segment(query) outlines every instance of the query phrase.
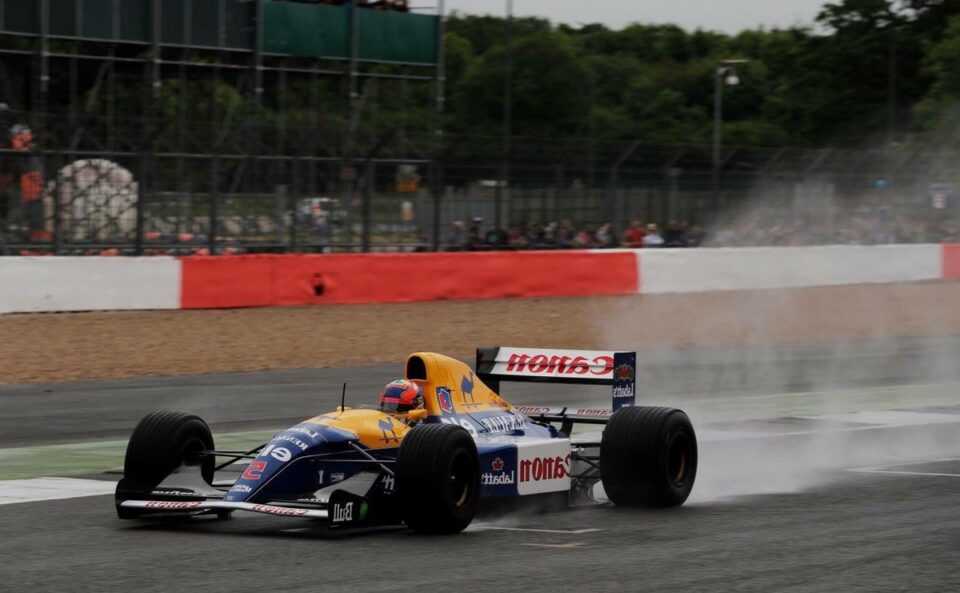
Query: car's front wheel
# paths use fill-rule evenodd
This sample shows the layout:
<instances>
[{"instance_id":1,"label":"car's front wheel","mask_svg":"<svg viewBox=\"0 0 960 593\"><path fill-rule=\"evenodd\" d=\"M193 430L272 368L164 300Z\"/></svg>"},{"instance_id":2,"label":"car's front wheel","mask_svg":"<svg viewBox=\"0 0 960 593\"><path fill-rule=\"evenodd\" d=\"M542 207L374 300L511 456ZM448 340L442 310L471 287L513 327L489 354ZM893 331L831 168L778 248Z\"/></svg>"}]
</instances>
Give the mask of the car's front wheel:
<instances>
[{"instance_id":1,"label":"car's front wheel","mask_svg":"<svg viewBox=\"0 0 960 593\"><path fill-rule=\"evenodd\" d=\"M398 454L396 467L396 492L401 516L409 528L421 533L440 534L458 533L467 527L474 517L479 501L480 480L479 459L476 444L467 431L460 427L446 424L420 424L405 435Z\"/></svg>"},{"instance_id":2,"label":"car's front wheel","mask_svg":"<svg viewBox=\"0 0 960 593\"><path fill-rule=\"evenodd\" d=\"M115 497L119 518L136 518L139 514L136 510L123 508L119 505L125 500L149 497L151 493L169 474L182 465L198 465L205 482L212 483L214 471L214 457L198 455L202 451L214 449L214 441L208 425L197 416L171 411L162 411L148 414L135 427L128 443L124 464L124 477L118 484Z\"/></svg>"}]
</instances>

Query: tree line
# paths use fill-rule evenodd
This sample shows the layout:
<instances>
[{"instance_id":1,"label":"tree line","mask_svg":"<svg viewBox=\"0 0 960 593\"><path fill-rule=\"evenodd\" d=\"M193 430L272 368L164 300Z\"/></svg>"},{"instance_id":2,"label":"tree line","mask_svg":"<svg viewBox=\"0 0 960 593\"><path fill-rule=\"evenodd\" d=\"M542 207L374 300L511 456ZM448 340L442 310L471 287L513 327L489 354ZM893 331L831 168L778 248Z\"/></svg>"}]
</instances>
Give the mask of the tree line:
<instances>
[{"instance_id":1,"label":"tree line","mask_svg":"<svg viewBox=\"0 0 960 593\"><path fill-rule=\"evenodd\" d=\"M811 26L769 30L757 29L730 35L703 30L687 31L677 26L634 24L616 31L599 24L572 27L537 18L516 18L510 23L497 17L453 15L446 23L447 129L456 133L497 134L503 130L504 83L509 69L512 81L512 130L515 135L553 138L591 136L599 141L633 139L649 143L709 143L712 132L715 71L721 59L744 59L749 61L737 67L740 84L724 89L723 130L725 143L760 146L857 146L924 141L942 145L955 143L960 125L960 2L953 0L842 0L825 4Z\"/></svg>"}]
</instances>

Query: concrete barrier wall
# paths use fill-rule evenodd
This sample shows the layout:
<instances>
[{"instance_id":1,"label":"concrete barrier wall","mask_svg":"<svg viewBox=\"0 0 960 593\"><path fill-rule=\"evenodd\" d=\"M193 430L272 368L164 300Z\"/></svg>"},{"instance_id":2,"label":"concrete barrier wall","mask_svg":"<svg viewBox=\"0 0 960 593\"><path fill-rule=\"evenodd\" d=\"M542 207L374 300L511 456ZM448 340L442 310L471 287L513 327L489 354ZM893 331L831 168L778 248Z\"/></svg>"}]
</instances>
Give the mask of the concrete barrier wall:
<instances>
[{"instance_id":1,"label":"concrete barrier wall","mask_svg":"<svg viewBox=\"0 0 960 593\"><path fill-rule=\"evenodd\" d=\"M634 294L638 287L635 255L629 251L531 251L527 252L309 255L278 255L219 257L192 257L183 259L183 287L181 303L184 308L205 308L277 305L380 303L440 300L464 300L519 297L617 295Z\"/></svg>"},{"instance_id":2,"label":"concrete barrier wall","mask_svg":"<svg viewBox=\"0 0 960 593\"><path fill-rule=\"evenodd\" d=\"M906 282L945 279L960 280L960 245L899 245L799 247L467 253L234 256L173 258L65 257L0 257L0 313L99 310L251 307L279 305L370 303L560 296L589 296L761 289L827 285Z\"/></svg>"},{"instance_id":3,"label":"concrete barrier wall","mask_svg":"<svg viewBox=\"0 0 960 593\"><path fill-rule=\"evenodd\" d=\"M960 280L960 244L953 244L949 245L943 245L943 267L942 271L944 279L953 280Z\"/></svg>"},{"instance_id":4,"label":"concrete barrier wall","mask_svg":"<svg viewBox=\"0 0 960 593\"><path fill-rule=\"evenodd\" d=\"M175 309L179 307L180 295L180 261L169 257L131 258L88 257L1 257L0 262L0 313L141 309Z\"/></svg>"},{"instance_id":5,"label":"concrete barrier wall","mask_svg":"<svg viewBox=\"0 0 960 593\"><path fill-rule=\"evenodd\" d=\"M942 277L942 245L884 245L880 246L824 246L802 247L671 249L639 251L638 264L642 293L692 292L722 290L739 290L830 285L905 282L938 279Z\"/></svg>"}]
</instances>

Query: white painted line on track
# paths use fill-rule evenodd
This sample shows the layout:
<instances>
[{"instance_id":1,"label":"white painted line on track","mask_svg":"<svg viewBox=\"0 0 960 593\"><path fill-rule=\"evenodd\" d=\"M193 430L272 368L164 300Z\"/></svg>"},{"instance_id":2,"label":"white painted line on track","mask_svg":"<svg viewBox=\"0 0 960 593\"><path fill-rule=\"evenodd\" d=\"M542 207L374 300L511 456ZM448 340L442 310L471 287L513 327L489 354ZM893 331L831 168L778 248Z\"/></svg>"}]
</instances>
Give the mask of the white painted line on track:
<instances>
[{"instance_id":1,"label":"white painted line on track","mask_svg":"<svg viewBox=\"0 0 960 593\"><path fill-rule=\"evenodd\" d=\"M953 477L960 478L960 474L923 472L903 471L894 470L874 469L858 469L849 471L860 473L868 473L885 474L904 475L923 476L932 477Z\"/></svg>"},{"instance_id":2,"label":"white painted line on track","mask_svg":"<svg viewBox=\"0 0 960 593\"><path fill-rule=\"evenodd\" d=\"M872 425L895 426L916 426L932 424L955 423L960 422L960 414L947 414L930 412L895 410L882 410L880 411L866 411L838 414L831 414L808 417L813 420L817 420Z\"/></svg>"},{"instance_id":3,"label":"white painted line on track","mask_svg":"<svg viewBox=\"0 0 960 593\"><path fill-rule=\"evenodd\" d=\"M548 529L528 528L506 527L484 524L472 524L467 530L494 530L524 532L542 533L561 534L582 534L603 531L603 529L597 528L591 528L576 530L566 530Z\"/></svg>"},{"instance_id":4,"label":"white painted line on track","mask_svg":"<svg viewBox=\"0 0 960 593\"><path fill-rule=\"evenodd\" d=\"M58 500L109 494L114 493L117 482L83 479L46 477L42 478L0 481L0 505L52 500Z\"/></svg>"},{"instance_id":5,"label":"white painted line on track","mask_svg":"<svg viewBox=\"0 0 960 593\"><path fill-rule=\"evenodd\" d=\"M852 468L846 471L857 473L869 473L937 477L955 477L960 478L960 474L955 473L937 472L926 472L891 469L919 465L931 465L940 463L959 462L960 458L944 458L942 459L924 460L881 466L872 466L856 468Z\"/></svg>"},{"instance_id":6,"label":"white painted line on track","mask_svg":"<svg viewBox=\"0 0 960 593\"><path fill-rule=\"evenodd\" d=\"M558 544L532 543L521 543L520 545L524 546L535 547L547 548L562 549L568 549L579 548L585 546L586 544L579 542L570 542L572 543Z\"/></svg>"}]
</instances>

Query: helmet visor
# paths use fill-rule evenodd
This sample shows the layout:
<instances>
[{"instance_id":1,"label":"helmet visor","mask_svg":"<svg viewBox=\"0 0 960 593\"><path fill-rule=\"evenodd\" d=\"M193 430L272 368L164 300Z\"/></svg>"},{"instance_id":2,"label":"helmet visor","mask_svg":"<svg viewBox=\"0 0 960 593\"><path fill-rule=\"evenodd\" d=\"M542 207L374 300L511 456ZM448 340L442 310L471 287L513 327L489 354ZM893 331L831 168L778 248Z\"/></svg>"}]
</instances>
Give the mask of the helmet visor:
<instances>
[{"instance_id":1,"label":"helmet visor","mask_svg":"<svg viewBox=\"0 0 960 593\"><path fill-rule=\"evenodd\" d=\"M393 414L396 413L403 413L413 408L412 405L403 403L400 398L381 397L379 408L381 412Z\"/></svg>"}]
</instances>

